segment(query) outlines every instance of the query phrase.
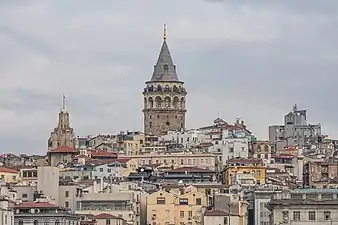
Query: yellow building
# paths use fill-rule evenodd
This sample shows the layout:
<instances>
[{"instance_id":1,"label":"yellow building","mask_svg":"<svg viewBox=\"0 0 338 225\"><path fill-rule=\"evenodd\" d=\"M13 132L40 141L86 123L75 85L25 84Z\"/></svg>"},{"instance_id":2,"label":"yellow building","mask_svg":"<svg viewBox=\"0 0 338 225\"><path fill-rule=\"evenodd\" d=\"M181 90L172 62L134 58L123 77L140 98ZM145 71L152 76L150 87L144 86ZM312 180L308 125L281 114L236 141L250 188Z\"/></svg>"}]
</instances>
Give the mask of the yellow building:
<instances>
[{"instance_id":1,"label":"yellow building","mask_svg":"<svg viewBox=\"0 0 338 225\"><path fill-rule=\"evenodd\" d=\"M227 164L224 169L224 182L227 188L231 185L231 181L232 175L236 173L249 174L253 174L255 179L256 179L257 184L265 184L265 181L266 167L263 163L261 159L247 159L235 158L227 161Z\"/></svg>"},{"instance_id":2,"label":"yellow building","mask_svg":"<svg viewBox=\"0 0 338 225\"><path fill-rule=\"evenodd\" d=\"M147 224L166 225L174 224L177 225L193 225L201 223L201 217L203 208L207 206L207 200L206 196L202 193L198 192L196 188L190 186L186 188L181 189L179 193L171 192L160 190L152 194L147 197Z\"/></svg>"},{"instance_id":3,"label":"yellow building","mask_svg":"<svg viewBox=\"0 0 338 225\"><path fill-rule=\"evenodd\" d=\"M128 177L130 173L135 172L137 171L135 170L139 167L138 162L138 160L136 159L126 159L125 161L126 165L127 166L123 168L123 177ZM118 159L120 161L124 159Z\"/></svg>"},{"instance_id":4,"label":"yellow building","mask_svg":"<svg viewBox=\"0 0 338 225\"><path fill-rule=\"evenodd\" d=\"M4 167L0 167L0 179L5 181L7 183L14 183L18 182L19 175L19 171L12 169Z\"/></svg>"}]
</instances>

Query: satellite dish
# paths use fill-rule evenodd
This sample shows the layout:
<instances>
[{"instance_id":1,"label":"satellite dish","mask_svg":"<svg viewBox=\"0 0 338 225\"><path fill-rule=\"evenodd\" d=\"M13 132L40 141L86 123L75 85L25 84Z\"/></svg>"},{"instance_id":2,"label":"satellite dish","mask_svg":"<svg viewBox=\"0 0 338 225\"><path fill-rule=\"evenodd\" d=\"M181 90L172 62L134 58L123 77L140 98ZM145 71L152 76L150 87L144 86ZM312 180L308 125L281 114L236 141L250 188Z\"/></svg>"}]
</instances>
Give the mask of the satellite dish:
<instances>
[{"instance_id":1,"label":"satellite dish","mask_svg":"<svg viewBox=\"0 0 338 225\"><path fill-rule=\"evenodd\" d=\"M179 184L182 184L183 182L183 180L178 181Z\"/></svg>"}]
</instances>

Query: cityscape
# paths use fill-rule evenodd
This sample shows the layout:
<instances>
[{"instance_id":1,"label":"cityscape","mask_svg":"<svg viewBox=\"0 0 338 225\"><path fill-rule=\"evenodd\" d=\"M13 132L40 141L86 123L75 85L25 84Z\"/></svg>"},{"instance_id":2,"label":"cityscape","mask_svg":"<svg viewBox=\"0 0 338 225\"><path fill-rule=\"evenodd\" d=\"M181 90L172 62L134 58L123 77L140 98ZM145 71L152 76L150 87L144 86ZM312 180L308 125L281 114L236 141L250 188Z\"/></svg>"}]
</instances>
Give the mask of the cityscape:
<instances>
[{"instance_id":1,"label":"cityscape","mask_svg":"<svg viewBox=\"0 0 338 225\"><path fill-rule=\"evenodd\" d=\"M157 55L153 55L154 61L144 66L152 73L138 85L139 106L136 111L126 112L117 104L113 110L120 113L119 124L126 124L121 131L103 133L93 132L83 135L82 124L78 124L77 116L72 96L81 85L81 79L76 79L76 85L59 77L61 84L69 85L73 91L69 95L65 90L70 90L53 83L58 89L59 110L47 118L56 118L49 130L42 138L45 144L42 149L36 150L34 146L26 146L19 152L5 148L3 142L0 152L0 225L319 225L338 225L338 139L332 133L333 124L327 130L328 113L318 121L307 113L313 109L304 104L302 96L306 96L299 87L307 86L311 90L311 75L299 84L297 77L282 78L291 82L290 86L282 85L285 96L290 92L292 103L278 116L281 120L258 128L245 118L250 115L250 108L260 108L262 104L244 108L234 117L220 110L205 126L191 126L187 121L194 115L206 119L205 112L211 110L192 93L201 86L197 86L192 90L191 82L203 83L202 97L210 89L229 88L229 93L241 88L244 95L255 95L251 89L246 92L247 87L256 85L251 79L246 86L240 87L230 81L225 84L209 74L205 75L211 82L184 74L180 68L191 56L175 54L181 50L172 47L171 30L168 37L167 23L161 31L148 21L149 26L141 29L141 25L134 24L134 28L142 35L141 31L155 33L161 37L161 43L144 43L144 48L157 48ZM11 33L10 39L19 39L56 55L53 51L5 25L7 21L0 23L0 44L6 45L1 32ZM266 88L279 89L278 81L264 83L257 77L257 90ZM314 93L320 85L325 86L322 80L329 80L322 68L320 80L316 74ZM142 129L129 126L136 121L123 114L142 118ZM258 34L253 42L263 42L270 48L269 41L276 35L272 29L268 39L261 40ZM41 2L34 9L32 15L48 14ZM36 124L30 131L41 130L46 121L36 116ZM285 20L299 29L303 28L291 14ZM101 119L99 112L96 119L87 122L96 131L101 127L95 123ZM124 27L127 19L120 15L117 20L107 22L109 26L120 21ZM126 94L121 93L114 96L108 96L106 104L111 104L112 100ZM128 76L124 89L130 91L132 83ZM273 120L265 118L268 113L259 115L262 123ZM324 94L317 98L325 104L325 88L320 89ZM208 36L199 29L190 35ZM206 14L199 8L197 15L207 20ZM273 20L270 14L265 13L262 21ZM0 69L8 62L0 55ZM125 51L139 51L134 45L136 41ZM200 111L190 105L191 101L198 102ZM249 7L240 17L250 17ZM65 33L77 28L69 23ZM222 97L214 101L230 108L230 104L219 101ZM38 79L28 78L25 82L39 83ZM85 92L91 94L97 90L85 87ZM104 14L101 19L108 21L101 7L98 14ZM263 137L257 129L265 130L267 137ZM320 19L320 26L327 26L325 19ZM253 67L241 63L242 69L246 66L249 72ZM319 66L319 61L312 61L308 64ZM253 64L259 64L263 57L257 61L252 57ZM0 2L0 20L4 11ZM90 10L95 11L97 5L89 5ZM292 93L292 85L301 91ZM106 3L108 15L112 6ZM197 67L203 67L202 63L192 63ZM21 142L18 137L11 145ZM2 125L7 129L10 120ZM98 110L93 103L91 111ZM287 46L292 53L293 44ZM167 11L176 15L168 6ZM243 33L234 38L239 40ZM277 104L285 105L280 99ZM195 8L202 6L197 2ZM25 26L30 27L28 19ZM6 116L2 116L3 121L7 120ZM161 18L168 12L162 12ZM75 49L80 46L73 43ZM37 66L33 62L29 67ZM7 77L3 81L12 81ZM78 30L73 35L82 33ZM334 89L329 96L334 96ZM284 67L289 69L286 61ZM325 5L314 5L319 8ZM108 60L112 64L113 57ZM126 98L124 104L131 99ZM317 107L322 103L313 104ZM212 66L206 62L206 67ZM234 97L234 101L241 101Z\"/></svg>"},{"instance_id":2,"label":"cityscape","mask_svg":"<svg viewBox=\"0 0 338 225\"><path fill-rule=\"evenodd\" d=\"M76 136L75 130L71 125L71 113L67 109L67 99L64 95L56 126L52 130L46 145L47 155L34 155L6 153L0 156L1 196L1 220L3 225L49 224L104 225L195 225L200 224L233 225L308 224L338 224L338 217L336 213L338 190L337 140L330 139L322 134L321 123L309 124L306 109L301 109L295 104L284 117L284 124L268 126L269 140L261 140L253 134L243 120L235 119L215 118L208 126L197 128L186 128L186 104L189 95L178 75L167 41L167 31L164 25L163 42L152 75L140 92L143 96L143 105L144 131L124 131L114 134L90 134L84 137Z\"/></svg>"}]
</instances>

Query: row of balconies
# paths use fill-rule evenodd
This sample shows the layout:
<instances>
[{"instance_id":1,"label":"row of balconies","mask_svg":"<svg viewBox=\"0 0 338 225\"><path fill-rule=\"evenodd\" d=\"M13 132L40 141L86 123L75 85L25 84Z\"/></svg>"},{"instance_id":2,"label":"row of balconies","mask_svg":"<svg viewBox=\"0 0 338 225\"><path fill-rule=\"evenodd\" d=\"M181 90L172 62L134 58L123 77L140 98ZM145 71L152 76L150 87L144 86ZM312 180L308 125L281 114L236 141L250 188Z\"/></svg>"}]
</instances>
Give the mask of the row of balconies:
<instances>
[{"instance_id":1,"label":"row of balconies","mask_svg":"<svg viewBox=\"0 0 338 225\"><path fill-rule=\"evenodd\" d=\"M181 88L173 87L175 88L167 87L163 88L160 86L156 87L158 88L152 87L148 87L144 88L144 93L149 92L167 92L182 93L186 93L186 89L185 88Z\"/></svg>"}]
</instances>

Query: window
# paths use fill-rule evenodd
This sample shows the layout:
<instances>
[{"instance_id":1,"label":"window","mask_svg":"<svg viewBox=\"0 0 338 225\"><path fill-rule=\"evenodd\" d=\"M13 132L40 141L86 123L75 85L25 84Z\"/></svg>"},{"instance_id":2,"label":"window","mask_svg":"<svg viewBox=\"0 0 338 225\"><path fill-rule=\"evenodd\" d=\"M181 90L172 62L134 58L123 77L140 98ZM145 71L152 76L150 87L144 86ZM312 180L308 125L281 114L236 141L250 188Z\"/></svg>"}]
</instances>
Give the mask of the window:
<instances>
[{"instance_id":1,"label":"window","mask_svg":"<svg viewBox=\"0 0 338 225\"><path fill-rule=\"evenodd\" d=\"M46 219L44 223L44 225L48 225L49 223L47 219Z\"/></svg>"},{"instance_id":2,"label":"window","mask_svg":"<svg viewBox=\"0 0 338 225\"><path fill-rule=\"evenodd\" d=\"M188 211L188 217L191 218L192 218L192 211Z\"/></svg>"},{"instance_id":3,"label":"window","mask_svg":"<svg viewBox=\"0 0 338 225\"><path fill-rule=\"evenodd\" d=\"M331 212L329 211L324 211L324 220L330 220L331 218Z\"/></svg>"},{"instance_id":4,"label":"window","mask_svg":"<svg viewBox=\"0 0 338 225\"><path fill-rule=\"evenodd\" d=\"M300 211L294 211L293 214L293 220L299 221L300 219Z\"/></svg>"},{"instance_id":5,"label":"window","mask_svg":"<svg viewBox=\"0 0 338 225\"><path fill-rule=\"evenodd\" d=\"M100 172L103 172L103 168L100 168Z\"/></svg>"},{"instance_id":6,"label":"window","mask_svg":"<svg viewBox=\"0 0 338 225\"><path fill-rule=\"evenodd\" d=\"M165 202L165 197L157 197L157 204L165 204L166 200Z\"/></svg>"},{"instance_id":7,"label":"window","mask_svg":"<svg viewBox=\"0 0 338 225\"><path fill-rule=\"evenodd\" d=\"M181 165L184 165L184 161L185 160L181 159Z\"/></svg>"},{"instance_id":8,"label":"window","mask_svg":"<svg viewBox=\"0 0 338 225\"><path fill-rule=\"evenodd\" d=\"M36 225L38 225L38 220L34 220L33 224Z\"/></svg>"},{"instance_id":9,"label":"window","mask_svg":"<svg viewBox=\"0 0 338 225\"><path fill-rule=\"evenodd\" d=\"M110 173L111 173L111 169L108 169L107 172Z\"/></svg>"},{"instance_id":10,"label":"window","mask_svg":"<svg viewBox=\"0 0 338 225\"><path fill-rule=\"evenodd\" d=\"M152 126L152 122L150 122L149 125L150 129Z\"/></svg>"},{"instance_id":11,"label":"window","mask_svg":"<svg viewBox=\"0 0 338 225\"><path fill-rule=\"evenodd\" d=\"M68 208L69 208L69 202L66 201L65 203L65 207Z\"/></svg>"},{"instance_id":12,"label":"window","mask_svg":"<svg viewBox=\"0 0 338 225\"><path fill-rule=\"evenodd\" d=\"M303 197L303 195L301 194L291 194L291 199L302 199Z\"/></svg>"},{"instance_id":13,"label":"window","mask_svg":"<svg viewBox=\"0 0 338 225\"><path fill-rule=\"evenodd\" d=\"M308 211L308 216L309 218L307 219L312 220L316 220L316 216L315 211L310 211L309 213Z\"/></svg>"},{"instance_id":14,"label":"window","mask_svg":"<svg viewBox=\"0 0 338 225\"><path fill-rule=\"evenodd\" d=\"M106 219L106 225L110 225L111 223L110 224L110 219Z\"/></svg>"},{"instance_id":15,"label":"window","mask_svg":"<svg viewBox=\"0 0 338 225\"><path fill-rule=\"evenodd\" d=\"M223 220L224 225L227 225L228 223L228 218L226 217L224 217Z\"/></svg>"},{"instance_id":16,"label":"window","mask_svg":"<svg viewBox=\"0 0 338 225\"><path fill-rule=\"evenodd\" d=\"M180 211L180 218L184 218L184 211Z\"/></svg>"},{"instance_id":17,"label":"window","mask_svg":"<svg viewBox=\"0 0 338 225\"><path fill-rule=\"evenodd\" d=\"M4 220L5 225L6 225L8 220L8 216L6 214L4 219L5 221Z\"/></svg>"},{"instance_id":18,"label":"window","mask_svg":"<svg viewBox=\"0 0 338 225\"><path fill-rule=\"evenodd\" d=\"M22 194L22 198L27 198L27 194Z\"/></svg>"},{"instance_id":19,"label":"window","mask_svg":"<svg viewBox=\"0 0 338 225\"><path fill-rule=\"evenodd\" d=\"M19 222L19 225L23 225L23 221L21 219Z\"/></svg>"},{"instance_id":20,"label":"window","mask_svg":"<svg viewBox=\"0 0 338 225\"><path fill-rule=\"evenodd\" d=\"M12 176L12 180L15 181L16 181L16 176Z\"/></svg>"},{"instance_id":21,"label":"window","mask_svg":"<svg viewBox=\"0 0 338 225\"><path fill-rule=\"evenodd\" d=\"M60 225L60 223L58 219L55 221L55 225Z\"/></svg>"},{"instance_id":22,"label":"window","mask_svg":"<svg viewBox=\"0 0 338 225\"><path fill-rule=\"evenodd\" d=\"M201 205L201 198L196 198L196 205Z\"/></svg>"},{"instance_id":23,"label":"window","mask_svg":"<svg viewBox=\"0 0 338 225\"><path fill-rule=\"evenodd\" d=\"M229 147L229 152L232 153L234 152L234 148L233 147Z\"/></svg>"},{"instance_id":24,"label":"window","mask_svg":"<svg viewBox=\"0 0 338 225\"><path fill-rule=\"evenodd\" d=\"M69 191L65 191L65 197L69 197Z\"/></svg>"},{"instance_id":25,"label":"window","mask_svg":"<svg viewBox=\"0 0 338 225\"><path fill-rule=\"evenodd\" d=\"M188 205L188 198L180 198L179 201L179 205Z\"/></svg>"}]
</instances>

